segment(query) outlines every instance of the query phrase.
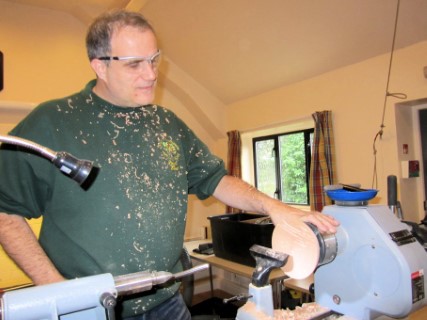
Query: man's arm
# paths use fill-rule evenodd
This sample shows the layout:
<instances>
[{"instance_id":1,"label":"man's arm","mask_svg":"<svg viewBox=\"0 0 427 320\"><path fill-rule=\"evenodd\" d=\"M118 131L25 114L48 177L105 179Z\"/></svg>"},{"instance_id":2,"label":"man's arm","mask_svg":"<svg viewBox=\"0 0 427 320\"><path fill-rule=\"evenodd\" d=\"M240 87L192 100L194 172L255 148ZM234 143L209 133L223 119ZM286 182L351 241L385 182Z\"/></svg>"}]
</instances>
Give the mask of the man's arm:
<instances>
[{"instance_id":1,"label":"man's arm","mask_svg":"<svg viewBox=\"0 0 427 320\"><path fill-rule=\"evenodd\" d=\"M287 205L280 201L270 197L240 179L230 176L224 176L219 183L213 194L215 198L228 205L246 211L270 215L274 224L278 224L285 219L289 222L293 219L297 219L312 223L317 226L320 232L325 233L336 233L336 228L340 223L330 216L317 212L308 212L297 209Z\"/></svg>"},{"instance_id":2,"label":"man's arm","mask_svg":"<svg viewBox=\"0 0 427 320\"><path fill-rule=\"evenodd\" d=\"M11 215L0 212L0 244L4 250L15 263L28 275L35 285L47 284L64 280L44 251L39 244L37 239L24 217L16 215Z\"/></svg>"}]
</instances>

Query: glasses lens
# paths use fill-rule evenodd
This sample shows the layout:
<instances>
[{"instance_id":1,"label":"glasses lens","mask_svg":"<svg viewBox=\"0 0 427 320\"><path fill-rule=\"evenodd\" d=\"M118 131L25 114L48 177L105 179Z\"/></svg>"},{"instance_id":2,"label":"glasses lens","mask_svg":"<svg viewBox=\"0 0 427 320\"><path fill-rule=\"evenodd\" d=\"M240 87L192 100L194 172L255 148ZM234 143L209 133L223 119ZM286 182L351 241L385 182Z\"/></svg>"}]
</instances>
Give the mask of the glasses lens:
<instances>
[{"instance_id":1,"label":"glasses lens","mask_svg":"<svg viewBox=\"0 0 427 320\"><path fill-rule=\"evenodd\" d=\"M161 56L160 51L158 52L149 59L151 66L155 69L157 69L158 65L159 65Z\"/></svg>"},{"instance_id":2,"label":"glasses lens","mask_svg":"<svg viewBox=\"0 0 427 320\"><path fill-rule=\"evenodd\" d=\"M134 73L138 73L148 67L152 69L153 71L157 72L158 67L160 63L160 59L161 55L159 50L152 56L147 58L143 57L134 57L130 56L120 57L111 57L99 58L103 60L108 60L117 61L121 62L128 72Z\"/></svg>"}]
</instances>

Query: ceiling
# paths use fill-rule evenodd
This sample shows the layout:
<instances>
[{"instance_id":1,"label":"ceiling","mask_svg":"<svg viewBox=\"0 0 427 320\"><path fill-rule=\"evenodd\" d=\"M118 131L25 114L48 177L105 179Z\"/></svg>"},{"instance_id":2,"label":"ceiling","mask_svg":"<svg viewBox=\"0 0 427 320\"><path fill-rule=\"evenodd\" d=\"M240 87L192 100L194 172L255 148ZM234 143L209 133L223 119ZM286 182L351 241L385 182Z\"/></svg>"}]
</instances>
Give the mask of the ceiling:
<instances>
[{"instance_id":1,"label":"ceiling","mask_svg":"<svg viewBox=\"0 0 427 320\"><path fill-rule=\"evenodd\" d=\"M212 1L192 0L12 0L8 1L66 12L87 24L99 13L114 8L126 8L142 12L151 22L156 30L162 51L174 63L224 103L228 104L286 85L290 84L391 51L392 47L397 8L400 3L395 44L396 49L427 40L427 0L328 0L218 0Z\"/></svg>"}]
</instances>

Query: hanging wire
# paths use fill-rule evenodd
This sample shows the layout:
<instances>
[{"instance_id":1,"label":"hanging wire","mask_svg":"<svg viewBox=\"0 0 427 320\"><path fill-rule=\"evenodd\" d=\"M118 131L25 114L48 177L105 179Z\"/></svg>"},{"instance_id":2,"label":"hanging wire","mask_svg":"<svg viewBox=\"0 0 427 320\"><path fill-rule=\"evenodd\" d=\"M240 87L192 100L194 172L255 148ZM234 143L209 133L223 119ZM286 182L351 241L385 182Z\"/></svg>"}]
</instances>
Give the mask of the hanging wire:
<instances>
[{"instance_id":1,"label":"hanging wire","mask_svg":"<svg viewBox=\"0 0 427 320\"><path fill-rule=\"evenodd\" d=\"M380 129L375 136L373 144L374 163L372 184L372 188L377 189L378 185L377 166L377 159L376 155L377 155L376 143L379 137L381 139L384 131L385 125L385 115L388 97L390 96L396 98L402 99L406 99L407 95L403 93L391 93L387 90L389 90L390 77L394 54L397 29L399 12L400 4L400 0L398 0L397 3L395 22L394 27L394 31L392 40L392 44L389 63L385 94L383 107L382 118Z\"/></svg>"}]
</instances>

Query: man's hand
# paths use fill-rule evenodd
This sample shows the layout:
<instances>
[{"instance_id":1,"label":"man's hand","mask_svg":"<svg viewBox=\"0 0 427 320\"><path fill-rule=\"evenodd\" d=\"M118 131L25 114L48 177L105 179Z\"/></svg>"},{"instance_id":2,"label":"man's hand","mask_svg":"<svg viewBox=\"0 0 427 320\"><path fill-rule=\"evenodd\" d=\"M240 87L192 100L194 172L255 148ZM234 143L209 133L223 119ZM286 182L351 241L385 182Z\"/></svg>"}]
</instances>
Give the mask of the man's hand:
<instances>
[{"instance_id":1,"label":"man's hand","mask_svg":"<svg viewBox=\"0 0 427 320\"><path fill-rule=\"evenodd\" d=\"M274 224L276 225L284 221L290 222L293 219L298 219L307 222L311 223L317 227L320 233L336 233L339 223L336 219L329 215L314 211L305 211L297 209L287 206L287 208L285 209L279 206L270 213L272 219Z\"/></svg>"},{"instance_id":2,"label":"man's hand","mask_svg":"<svg viewBox=\"0 0 427 320\"><path fill-rule=\"evenodd\" d=\"M307 214L303 215L302 219L306 222L309 222L317 226L319 232L324 233L336 233L339 222L334 218L332 216L317 212L308 212Z\"/></svg>"}]
</instances>

